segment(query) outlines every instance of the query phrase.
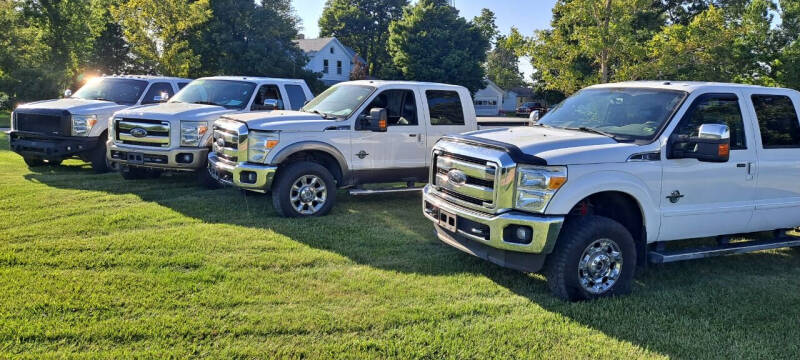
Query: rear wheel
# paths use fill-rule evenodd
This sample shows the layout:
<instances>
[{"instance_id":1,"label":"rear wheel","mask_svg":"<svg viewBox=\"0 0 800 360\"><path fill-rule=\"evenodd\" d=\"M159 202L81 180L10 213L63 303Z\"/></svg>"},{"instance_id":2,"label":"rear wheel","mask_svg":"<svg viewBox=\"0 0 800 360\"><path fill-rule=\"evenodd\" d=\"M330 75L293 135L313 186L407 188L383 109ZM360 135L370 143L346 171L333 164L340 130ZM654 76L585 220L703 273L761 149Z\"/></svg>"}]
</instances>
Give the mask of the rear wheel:
<instances>
[{"instance_id":1,"label":"rear wheel","mask_svg":"<svg viewBox=\"0 0 800 360\"><path fill-rule=\"evenodd\" d=\"M272 190L273 205L279 214L286 217L306 217L326 215L331 209L335 201L336 185L334 178L326 168L317 163L304 161L289 164L278 172Z\"/></svg>"},{"instance_id":2,"label":"rear wheel","mask_svg":"<svg viewBox=\"0 0 800 360\"><path fill-rule=\"evenodd\" d=\"M571 220L562 231L552 254L548 256L545 271L549 289L558 297L570 301L587 300L630 293L637 257L634 240L626 228L616 221L604 217L594 216L586 216L581 218Z\"/></svg>"},{"instance_id":3,"label":"rear wheel","mask_svg":"<svg viewBox=\"0 0 800 360\"><path fill-rule=\"evenodd\" d=\"M34 157L23 157L25 164L30 167L35 167L42 166L45 164L44 160L42 158Z\"/></svg>"}]
</instances>

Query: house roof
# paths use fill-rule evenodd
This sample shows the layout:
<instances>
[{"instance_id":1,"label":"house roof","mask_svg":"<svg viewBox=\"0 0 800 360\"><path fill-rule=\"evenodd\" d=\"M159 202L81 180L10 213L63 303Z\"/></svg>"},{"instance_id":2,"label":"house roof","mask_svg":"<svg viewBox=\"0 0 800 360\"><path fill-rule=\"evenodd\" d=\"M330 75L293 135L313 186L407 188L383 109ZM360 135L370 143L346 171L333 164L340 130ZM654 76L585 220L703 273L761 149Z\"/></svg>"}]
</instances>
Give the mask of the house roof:
<instances>
[{"instance_id":1,"label":"house roof","mask_svg":"<svg viewBox=\"0 0 800 360\"><path fill-rule=\"evenodd\" d=\"M511 89L510 88L509 92L513 92L519 96L526 97L531 97L535 96L535 93L533 89L524 87L516 87Z\"/></svg>"},{"instance_id":2,"label":"house roof","mask_svg":"<svg viewBox=\"0 0 800 360\"><path fill-rule=\"evenodd\" d=\"M334 37L322 37L324 38L304 39L298 39L294 40L300 49L309 56L313 56L317 52L327 47L330 43L334 41L340 45L347 53L350 58L357 56L359 61L366 64L366 60L362 57L353 49L343 44L337 39Z\"/></svg>"}]
</instances>

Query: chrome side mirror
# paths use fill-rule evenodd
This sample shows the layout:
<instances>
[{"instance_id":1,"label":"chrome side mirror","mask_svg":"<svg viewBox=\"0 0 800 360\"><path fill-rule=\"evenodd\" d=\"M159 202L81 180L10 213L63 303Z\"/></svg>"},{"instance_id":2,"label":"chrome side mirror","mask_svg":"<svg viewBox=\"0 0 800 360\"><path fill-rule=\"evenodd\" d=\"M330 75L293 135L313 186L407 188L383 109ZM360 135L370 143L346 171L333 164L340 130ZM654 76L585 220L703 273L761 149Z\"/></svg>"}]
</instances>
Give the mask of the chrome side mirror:
<instances>
[{"instance_id":1,"label":"chrome side mirror","mask_svg":"<svg viewBox=\"0 0 800 360\"><path fill-rule=\"evenodd\" d=\"M156 102L166 102L169 98L169 94L164 92L163 92L159 95L157 95L153 97L153 101Z\"/></svg>"},{"instance_id":2,"label":"chrome side mirror","mask_svg":"<svg viewBox=\"0 0 800 360\"><path fill-rule=\"evenodd\" d=\"M699 127L697 138L683 135L673 135L670 139L668 159L693 158L705 162L728 162L730 155L730 130L728 126L723 124L704 124Z\"/></svg>"},{"instance_id":3,"label":"chrome side mirror","mask_svg":"<svg viewBox=\"0 0 800 360\"><path fill-rule=\"evenodd\" d=\"M729 126L722 124L702 124L699 128L699 133L698 138L702 139L725 140L730 140L730 135Z\"/></svg>"},{"instance_id":4,"label":"chrome side mirror","mask_svg":"<svg viewBox=\"0 0 800 360\"><path fill-rule=\"evenodd\" d=\"M281 101L277 99L264 99L263 103L262 105L264 110L281 110L283 106Z\"/></svg>"},{"instance_id":5,"label":"chrome side mirror","mask_svg":"<svg viewBox=\"0 0 800 360\"><path fill-rule=\"evenodd\" d=\"M531 122L531 126L532 125L538 122L541 116L540 114L540 110L535 110L531 112L529 116L529 121Z\"/></svg>"},{"instance_id":6,"label":"chrome side mirror","mask_svg":"<svg viewBox=\"0 0 800 360\"><path fill-rule=\"evenodd\" d=\"M72 92L70 89L66 89L63 94L65 98L67 98L71 97L73 93Z\"/></svg>"}]
</instances>

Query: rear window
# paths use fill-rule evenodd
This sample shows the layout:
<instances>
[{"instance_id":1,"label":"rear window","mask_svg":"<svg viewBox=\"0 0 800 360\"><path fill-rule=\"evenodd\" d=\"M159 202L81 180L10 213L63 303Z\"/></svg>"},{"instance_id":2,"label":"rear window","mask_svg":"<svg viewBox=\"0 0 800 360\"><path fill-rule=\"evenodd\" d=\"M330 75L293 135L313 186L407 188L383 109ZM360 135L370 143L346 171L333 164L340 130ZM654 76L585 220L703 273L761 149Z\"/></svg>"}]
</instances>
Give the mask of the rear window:
<instances>
[{"instance_id":1,"label":"rear window","mask_svg":"<svg viewBox=\"0 0 800 360\"><path fill-rule=\"evenodd\" d=\"M304 106L306 101L308 100L302 87L298 85L286 85L285 87L290 103L292 110L298 110Z\"/></svg>"},{"instance_id":2,"label":"rear window","mask_svg":"<svg viewBox=\"0 0 800 360\"><path fill-rule=\"evenodd\" d=\"M464 125L465 123L463 108L459 94L457 92L451 91L429 90L426 94L430 115L431 125Z\"/></svg>"},{"instance_id":3,"label":"rear window","mask_svg":"<svg viewBox=\"0 0 800 360\"><path fill-rule=\"evenodd\" d=\"M789 97L776 95L753 95L752 99L760 127L763 149L794 148L800 148L800 122L797 115L795 106Z\"/></svg>"}]
</instances>

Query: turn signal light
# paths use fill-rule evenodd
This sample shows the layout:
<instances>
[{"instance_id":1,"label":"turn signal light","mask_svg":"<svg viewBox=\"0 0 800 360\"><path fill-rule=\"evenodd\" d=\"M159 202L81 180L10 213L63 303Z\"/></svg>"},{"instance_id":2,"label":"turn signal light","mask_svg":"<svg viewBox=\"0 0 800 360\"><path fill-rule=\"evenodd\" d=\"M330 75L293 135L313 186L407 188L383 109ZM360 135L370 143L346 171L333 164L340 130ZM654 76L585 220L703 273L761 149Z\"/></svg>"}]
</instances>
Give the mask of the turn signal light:
<instances>
[{"instance_id":1,"label":"turn signal light","mask_svg":"<svg viewBox=\"0 0 800 360\"><path fill-rule=\"evenodd\" d=\"M729 156L730 150L730 145L728 144L720 144L718 150L718 155L721 157L725 157Z\"/></svg>"},{"instance_id":2,"label":"turn signal light","mask_svg":"<svg viewBox=\"0 0 800 360\"><path fill-rule=\"evenodd\" d=\"M550 177L550 182L549 180L548 188L551 190L556 190L563 186L563 184L567 181L567 177Z\"/></svg>"},{"instance_id":3,"label":"turn signal light","mask_svg":"<svg viewBox=\"0 0 800 360\"><path fill-rule=\"evenodd\" d=\"M380 120L379 121L378 126L379 124L380 129L383 129L382 130L387 128L387 120L382 120L384 119Z\"/></svg>"},{"instance_id":4,"label":"turn signal light","mask_svg":"<svg viewBox=\"0 0 800 360\"><path fill-rule=\"evenodd\" d=\"M279 141L277 140L268 140L265 145L266 145L266 149L272 149L276 146L278 145Z\"/></svg>"},{"instance_id":5,"label":"turn signal light","mask_svg":"<svg viewBox=\"0 0 800 360\"><path fill-rule=\"evenodd\" d=\"M206 134L208 127L204 125L201 125L197 127L198 135L202 137L202 136Z\"/></svg>"}]
</instances>

